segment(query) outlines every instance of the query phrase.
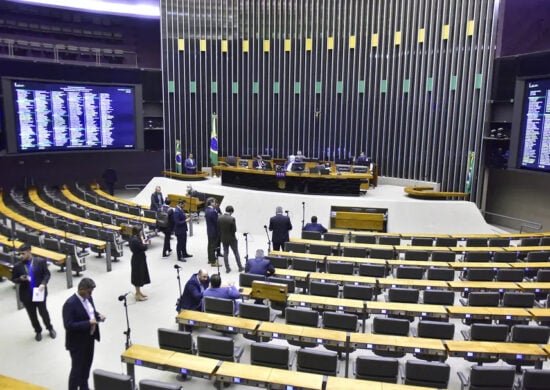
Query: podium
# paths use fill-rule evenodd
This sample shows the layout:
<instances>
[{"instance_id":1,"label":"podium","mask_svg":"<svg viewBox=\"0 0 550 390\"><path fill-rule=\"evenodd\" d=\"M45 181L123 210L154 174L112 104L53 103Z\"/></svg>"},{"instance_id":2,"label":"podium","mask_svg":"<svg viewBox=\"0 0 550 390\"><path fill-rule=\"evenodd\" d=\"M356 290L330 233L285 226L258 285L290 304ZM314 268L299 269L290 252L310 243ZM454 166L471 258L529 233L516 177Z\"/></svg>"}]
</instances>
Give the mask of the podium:
<instances>
[{"instance_id":1,"label":"podium","mask_svg":"<svg viewBox=\"0 0 550 390\"><path fill-rule=\"evenodd\" d=\"M284 284L267 282L265 281L253 281L251 290L250 297L256 299L267 299L271 301L280 302L286 302L288 293L288 285Z\"/></svg>"}]
</instances>

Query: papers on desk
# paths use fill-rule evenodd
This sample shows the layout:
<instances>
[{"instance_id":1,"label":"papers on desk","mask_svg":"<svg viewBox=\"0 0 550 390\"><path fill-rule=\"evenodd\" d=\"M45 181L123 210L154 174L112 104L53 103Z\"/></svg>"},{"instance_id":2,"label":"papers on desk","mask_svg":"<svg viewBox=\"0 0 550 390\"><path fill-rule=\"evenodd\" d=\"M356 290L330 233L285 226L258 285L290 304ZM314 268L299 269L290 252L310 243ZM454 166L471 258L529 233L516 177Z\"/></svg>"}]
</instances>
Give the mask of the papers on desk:
<instances>
[{"instance_id":1,"label":"papers on desk","mask_svg":"<svg viewBox=\"0 0 550 390\"><path fill-rule=\"evenodd\" d=\"M35 302L44 302L45 298L45 289L42 290L38 287L34 287L32 293L32 301Z\"/></svg>"}]
</instances>

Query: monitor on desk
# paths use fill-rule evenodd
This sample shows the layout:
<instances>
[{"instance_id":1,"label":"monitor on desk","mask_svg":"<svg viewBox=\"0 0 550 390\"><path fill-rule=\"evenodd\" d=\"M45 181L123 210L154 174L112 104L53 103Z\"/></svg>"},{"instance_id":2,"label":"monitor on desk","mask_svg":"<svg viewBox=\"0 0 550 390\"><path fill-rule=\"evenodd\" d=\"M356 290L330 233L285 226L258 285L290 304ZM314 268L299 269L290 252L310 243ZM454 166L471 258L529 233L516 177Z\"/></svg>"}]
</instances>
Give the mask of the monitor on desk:
<instances>
[{"instance_id":1,"label":"monitor on desk","mask_svg":"<svg viewBox=\"0 0 550 390\"><path fill-rule=\"evenodd\" d=\"M367 173L368 169L368 167L366 166L359 166L355 165L354 167L353 165L353 173Z\"/></svg>"},{"instance_id":2,"label":"monitor on desk","mask_svg":"<svg viewBox=\"0 0 550 390\"><path fill-rule=\"evenodd\" d=\"M304 172L306 164L304 163L306 162L294 162L293 164L292 162L291 171L294 172L300 172L298 173Z\"/></svg>"},{"instance_id":3,"label":"monitor on desk","mask_svg":"<svg viewBox=\"0 0 550 390\"><path fill-rule=\"evenodd\" d=\"M336 171L339 172L350 172L351 168L351 166L350 165L338 164L336 166Z\"/></svg>"},{"instance_id":4,"label":"monitor on desk","mask_svg":"<svg viewBox=\"0 0 550 390\"><path fill-rule=\"evenodd\" d=\"M248 168L249 164L249 161L246 159L241 158L239 161L239 166L244 168Z\"/></svg>"}]
</instances>

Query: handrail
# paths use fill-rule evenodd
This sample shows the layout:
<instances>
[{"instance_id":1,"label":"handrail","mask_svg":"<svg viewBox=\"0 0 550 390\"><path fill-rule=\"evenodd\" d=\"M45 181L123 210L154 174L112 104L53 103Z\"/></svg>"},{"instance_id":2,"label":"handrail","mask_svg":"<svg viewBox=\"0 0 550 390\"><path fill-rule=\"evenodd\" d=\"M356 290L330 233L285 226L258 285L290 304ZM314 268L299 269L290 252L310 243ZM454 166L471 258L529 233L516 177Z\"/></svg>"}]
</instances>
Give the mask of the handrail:
<instances>
[{"instance_id":1,"label":"handrail","mask_svg":"<svg viewBox=\"0 0 550 390\"><path fill-rule=\"evenodd\" d=\"M526 220L519 218L501 214L487 211L483 211L485 215L490 215L515 221L523 222L520 226L519 233L523 233L523 228L528 228L533 230L534 231L538 231L542 230L543 226L541 223Z\"/></svg>"}]
</instances>

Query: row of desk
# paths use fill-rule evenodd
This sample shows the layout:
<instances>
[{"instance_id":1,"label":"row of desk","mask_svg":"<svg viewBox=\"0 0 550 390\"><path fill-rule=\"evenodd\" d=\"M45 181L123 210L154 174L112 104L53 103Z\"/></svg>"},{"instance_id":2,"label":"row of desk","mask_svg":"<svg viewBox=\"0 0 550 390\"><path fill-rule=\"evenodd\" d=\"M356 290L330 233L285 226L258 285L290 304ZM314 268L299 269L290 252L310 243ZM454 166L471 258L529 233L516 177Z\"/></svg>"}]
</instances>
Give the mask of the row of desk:
<instances>
[{"instance_id":1,"label":"row of desk","mask_svg":"<svg viewBox=\"0 0 550 390\"><path fill-rule=\"evenodd\" d=\"M121 356L122 362L127 363L127 374L135 378L135 366L140 366L167 371L224 383L233 383L251 386L290 389L335 390L347 390L355 388L378 390L421 390L427 388L414 386L360 380L349 378L326 376L317 374L293 371L233 362L221 361L214 359L156 348L142 345L131 345Z\"/></svg>"},{"instance_id":2,"label":"row of desk","mask_svg":"<svg viewBox=\"0 0 550 390\"><path fill-rule=\"evenodd\" d=\"M422 233L408 233L386 232L370 232L356 231L344 229L328 229L329 233L343 234L351 238L356 236L397 237L405 239L418 238L433 238L434 240L438 238L454 238L460 241L473 238L485 238L489 239L496 238L522 239L523 238L537 238L550 237L550 232L543 232L537 233L533 232L525 233L506 233L498 234L494 233L466 234L444 234Z\"/></svg>"},{"instance_id":3,"label":"row of desk","mask_svg":"<svg viewBox=\"0 0 550 390\"><path fill-rule=\"evenodd\" d=\"M350 332L278 323L260 321L222 315L184 310L177 315L176 322L182 325L205 327L219 331L235 332L245 334L277 339L300 341L348 348L353 347L360 349L401 352L416 354L420 353L441 356L477 358L484 357L502 359L519 359L542 362L547 359L550 352L550 344L542 345L522 343L500 342L488 342L457 340L444 340L405 336L399 336L354 332ZM347 353L346 358L347 367L349 357Z\"/></svg>"}]
</instances>

